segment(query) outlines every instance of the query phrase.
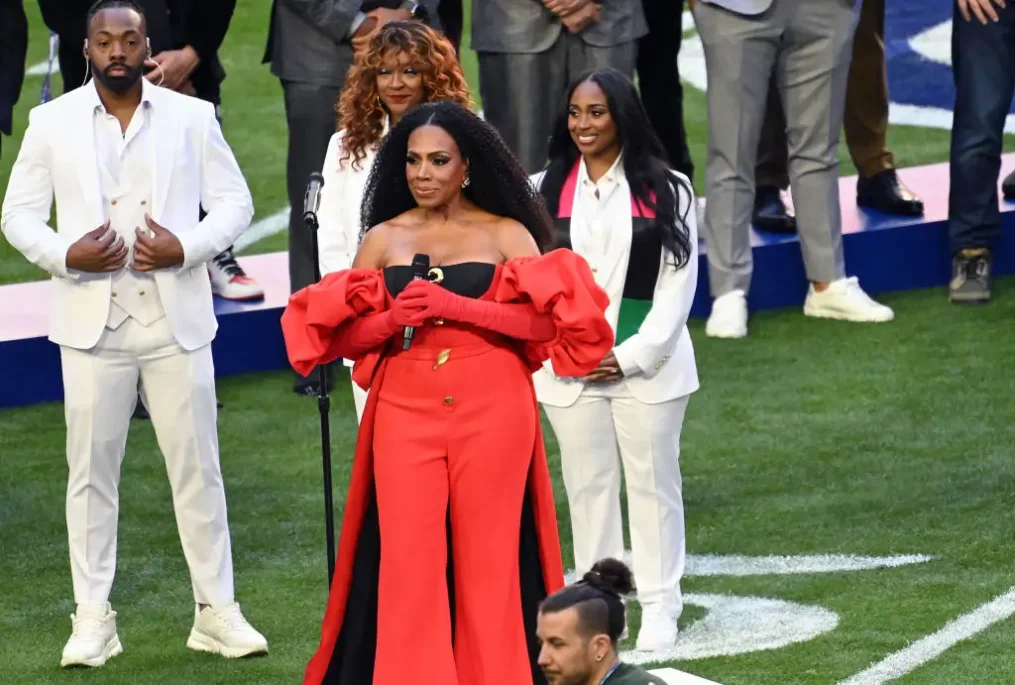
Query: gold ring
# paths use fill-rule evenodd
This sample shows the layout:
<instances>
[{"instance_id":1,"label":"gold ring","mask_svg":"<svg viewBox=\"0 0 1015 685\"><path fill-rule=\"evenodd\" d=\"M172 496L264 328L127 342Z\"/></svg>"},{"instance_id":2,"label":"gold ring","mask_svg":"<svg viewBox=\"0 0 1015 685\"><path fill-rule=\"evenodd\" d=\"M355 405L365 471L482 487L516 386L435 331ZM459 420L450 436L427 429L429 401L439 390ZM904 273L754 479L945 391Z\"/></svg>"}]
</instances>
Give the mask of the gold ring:
<instances>
[{"instance_id":1,"label":"gold ring","mask_svg":"<svg viewBox=\"0 0 1015 685\"><path fill-rule=\"evenodd\" d=\"M438 267L433 267L428 270L427 274L430 278L431 282L438 284L442 282L444 278L444 274L442 269Z\"/></svg>"}]
</instances>

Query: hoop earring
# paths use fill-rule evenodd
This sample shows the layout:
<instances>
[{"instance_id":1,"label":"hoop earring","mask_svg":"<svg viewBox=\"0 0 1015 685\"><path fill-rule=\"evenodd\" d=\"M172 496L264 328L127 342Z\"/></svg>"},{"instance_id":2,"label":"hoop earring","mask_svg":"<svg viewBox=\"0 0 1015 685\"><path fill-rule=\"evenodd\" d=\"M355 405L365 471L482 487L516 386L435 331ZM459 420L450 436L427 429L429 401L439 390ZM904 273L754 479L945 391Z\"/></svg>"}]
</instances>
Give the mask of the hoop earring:
<instances>
[{"instance_id":1,"label":"hoop earring","mask_svg":"<svg viewBox=\"0 0 1015 685\"><path fill-rule=\"evenodd\" d=\"M164 72L160 64L150 58L146 59L146 63L151 63L158 71L160 77L158 83L154 84L157 87L161 86L163 82L165 77Z\"/></svg>"}]
</instances>

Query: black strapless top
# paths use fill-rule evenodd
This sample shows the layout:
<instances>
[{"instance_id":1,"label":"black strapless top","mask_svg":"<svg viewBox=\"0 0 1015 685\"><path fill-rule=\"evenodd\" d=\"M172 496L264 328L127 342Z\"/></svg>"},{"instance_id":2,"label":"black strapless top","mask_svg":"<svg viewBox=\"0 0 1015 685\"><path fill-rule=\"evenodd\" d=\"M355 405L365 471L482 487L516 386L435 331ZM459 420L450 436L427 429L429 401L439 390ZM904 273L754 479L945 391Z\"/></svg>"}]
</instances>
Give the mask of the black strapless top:
<instances>
[{"instance_id":1,"label":"black strapless top","mask_svg":"<svg viewBox=\"0 0 1015 685\"><path fill-rule=\"evenodd\" d=\"M478 299L485 295L491 286L496 270L495 264L481 262L465 262L446 266L436 266L431 268L429 274L430 280L439 284L447 290L462 296ZM383 270L385 285L392 298L396 297L412 279L412 267L408 265L387 266Z\"/></svg>"}]
</instances>

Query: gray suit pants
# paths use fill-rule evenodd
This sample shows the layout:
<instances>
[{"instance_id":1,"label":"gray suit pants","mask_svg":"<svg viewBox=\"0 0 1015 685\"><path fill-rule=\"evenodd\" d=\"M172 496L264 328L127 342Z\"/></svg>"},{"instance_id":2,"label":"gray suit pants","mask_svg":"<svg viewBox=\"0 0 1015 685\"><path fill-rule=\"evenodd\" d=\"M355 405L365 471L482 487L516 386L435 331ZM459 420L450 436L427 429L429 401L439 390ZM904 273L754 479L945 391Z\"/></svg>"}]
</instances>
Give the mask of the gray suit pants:
<instances>
[{"instance_id":1,"label":"gray suit pants","mask_svg":"<svg viewBox=\"0 0 1015 685\"><path fill-rule=\"evenodd\" d=\"M711 292L715 298L736 289L748 292L752 273L750 229L755 191L755 161L771 78L775 79L786 117L790 184L807 278L814 282L834 281L845 275L842 247L837 150L842 123L853 36L859 9L848 0L775 0L766 12L749 18L703 2L696 3L693 16L704 47L708 82L707 102L709 126L706 183L706 207L702 233L706 241Z\"/></svg>"},{"instance_id":2,"label":"gray suit pants","mask_svg":"<svg viewBox=\"0 0 1015 685\"><path fill-rule=\"evenodd\" d=\"M497 129L528 173L535 173L544 167L547 157L547 142L552 130L554 119L563 107L563 99L570 82L588 69L614 67L633 79L637 52L637 40L608 47L598 47L587 44L578 36L565 31L548 51L537 53L498 53L482 52L478 54L481 93L485 119Z\"/></svg>"}]
</instances>

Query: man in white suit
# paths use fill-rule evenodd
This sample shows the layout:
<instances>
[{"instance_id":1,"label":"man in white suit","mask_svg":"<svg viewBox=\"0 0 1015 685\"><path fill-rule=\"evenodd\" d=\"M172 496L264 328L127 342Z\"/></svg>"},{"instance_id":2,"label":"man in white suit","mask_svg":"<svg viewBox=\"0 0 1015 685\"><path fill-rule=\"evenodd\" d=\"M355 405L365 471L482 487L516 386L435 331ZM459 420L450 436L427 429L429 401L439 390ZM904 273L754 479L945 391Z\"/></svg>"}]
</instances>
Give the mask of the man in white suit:
<instances>
[{"instance_id":1,"label":"man in white suit","mask_svg":"<svg viewBox=\"0 0 1015 685\"><path fill-rule=\"evenodd\" d=\"M115 572L119 474L139 380L170 478L178 527L194 590L195 620L186 646L234 658L267 651L266 639L247 623L234 599L232 559L224 489L219 463L213 364L210 344L217 329L206 262L233 243L249 224L253 211L249 190L208 103L151 85L141 74L149 50L143 13L127 0L99 0L90 11L84 50L94 81L32 111L19 155L10 175L0 226L8 241L33 263L54 274L50 339L60 346L64 384L69 476L66 509L74 597L73 632L63 651L61 665L99 666L122 651L109 598ZM47 225L54 196L57 202L57 232ZM208 216L198 221L202 204Z\"/></svg>"}]
</instances>

